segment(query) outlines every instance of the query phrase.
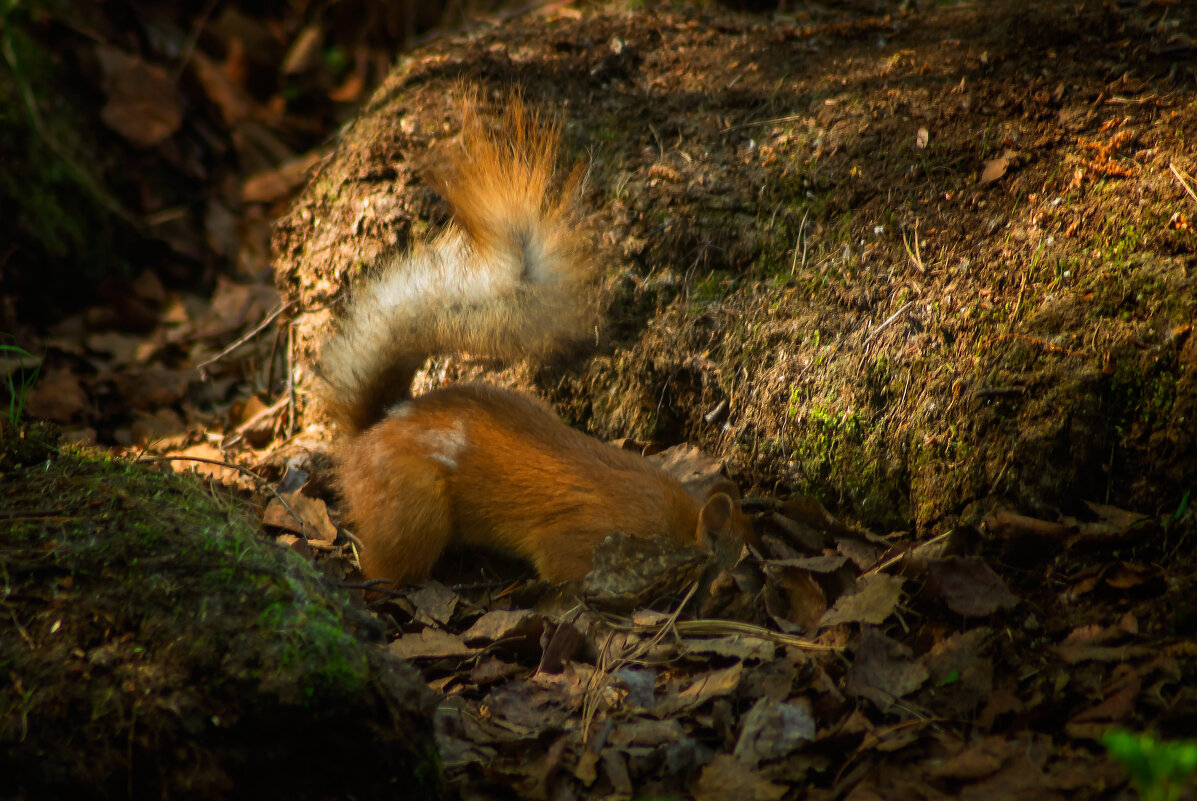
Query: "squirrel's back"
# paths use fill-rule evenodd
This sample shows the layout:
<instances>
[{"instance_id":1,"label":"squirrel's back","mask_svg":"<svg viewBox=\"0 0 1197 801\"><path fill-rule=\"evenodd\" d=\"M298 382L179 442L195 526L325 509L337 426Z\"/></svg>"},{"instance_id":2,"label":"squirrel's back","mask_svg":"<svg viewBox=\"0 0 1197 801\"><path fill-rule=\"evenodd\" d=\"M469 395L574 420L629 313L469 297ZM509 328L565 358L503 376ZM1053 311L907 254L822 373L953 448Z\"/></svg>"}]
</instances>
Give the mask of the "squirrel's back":
<instances>
[{"instance_id":1,"label":"squirrel's back","mask_svg":"<svg viewBox=\"0 0 1197 801\"><path fill-rule=\"evenodd\" d=\"M557 168L561 126L543 120L515 96L493 126L468 109L461 143L432 174L432 182L450 206L452 221L439 236L383 263L379 271L354 289L334 333L322 349L319 365L324 406L343 432L356 433L381 419L390 406L409 397L413 375L431 354L460 353L508 360L545 353L584 331L583 292L593 272L579 227L578 200L582 174L579 166L560 179Z\"/></svg>"}]
</instances>

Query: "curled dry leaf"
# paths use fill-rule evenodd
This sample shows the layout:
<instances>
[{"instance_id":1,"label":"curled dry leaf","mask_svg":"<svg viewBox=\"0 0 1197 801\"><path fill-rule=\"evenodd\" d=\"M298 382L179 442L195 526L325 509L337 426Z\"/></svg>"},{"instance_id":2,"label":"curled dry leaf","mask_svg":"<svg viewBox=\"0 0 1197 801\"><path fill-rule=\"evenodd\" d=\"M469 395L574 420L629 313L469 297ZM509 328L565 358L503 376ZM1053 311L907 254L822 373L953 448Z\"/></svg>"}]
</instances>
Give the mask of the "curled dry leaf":
<instances>
[{"instance_id":1,"label":"curled dry leaf","mask_svg":"<svg viewBox=\"0 0 1197 801\"><path fill-rule=\"evenodd\" d=\"M863 630L852 666L849 670L845 689L851 694L867 698L882 709L886 709L896 700L918 689L929 678L929 672L921 659L916 659L908 647L870 627Z\"/></svg>"},{"instance_id":2,"label":"curled dry leaf","mask_svg":"<svg viewBox=\"0 0 1197 801\"><path fill-rule=\"evenodd\" d=\"M267 506L263 519L263 524L285 530L303 536L311 543L330 547L336 538L337 531L328 514L327 506L323 500L306 496L299 492L294 492L282 496L290 510L276 497L272 498Z\"/></svg>"},{"instance_id":3,"label":"curled dry leaf","mask_svg":"<svg viewBox=\"0 0 1197 801\"><path fill-rule=\"evenodd\" d=\"M695 801L726 801L731 798L740 801L774 801L783 797L786 793L786 786L770 782L762 775L732 755L720 754L704 767L692 790Z\"/></svg>"},{"instance_id":4,"label":"curled dry leaf","mask_svg":"<svg viewBox=\"0 0 1197 801\"><path fill-rule=\"evenodd\" d=\"M841 596L835 603L822 617L818 626L823 627L844 623L857 623L880 624L892 614L900 598L904 580L900 577L883 574L874 574L860 579L854 592Z\"/></svg>"},{"instance_id":5,"label":"curled dry leaf","mask_svg":"<svg viewBox=\"0 0 1197 801\"><path fill-rule=\"evenodd\" d=\"M426 628L418 633L406 634L390 643L388 650L391 654L402 659L443 658L471 656L479 650L465 645L459 636L433 628Z\"/></svg>"},{"instance_id":6,"label":"curled dry leaf","mask_svg":"<svg viewBox=\"0 0 1197 801\"><path fill-rule=\"evenodd\" d=\"M927 561L931 579L945 602L952 611L968 617L985 617L1001 609L1011 609L1019 602L1009 590L1002 579L982 559L975 557L950 557L945 559L932 559Z\"/></svg>"},{"instance_id":7,"label":"curled dry leaf","mask_svg":"<svg viewBox=\"0 0 1197 801\"><path fill-rule=\"evenodd\" d=\"M139 57L106 45L97 46L96 53L103 75L107 101L101 112L101 117L106 124L136 147L149 148L159 144L178 130L182 122L182 112L176 87L168 72L162 67L148 63Z\"/></svg>"},{"instance_id":8,"label":"curled dry leaf","mask_svg":"<svg viewBox=\"0 0 1197 801\"><path fill-rule=\"evenodd\" d=\"M595 548L593 568L585 583L586 595L594 602L613 608L631 609L647 605L650 600L679 592L694 581L701 572L707 558L707 553L663 537L640 538L618 533L604 540Z\"/></svg>"},{"instance_id":9,"label":"curled dry leaf","mask_svg":"<svg viewBox=\"0 0 1197 801\"><path fill-rule=\"evenodd\" d=\"M812 715L809 702L803 699L793 702L776 702L762 697L752 708L746 717L733 753L736 758L747 765L754 766L762 762L784 757L796 750L804 743L813 741L816 733L816 725Z\"/></svg>"},{"instance_id":10,"label":"curled dry leaf","mask_svg":"<svg viewBox=\"0 0 1197 801\"><path fill-rule=\"evenodd\" d=\"M34 416L60 423L70 422L83 416L83 412L89 405L88 399L77 377L67 367L55 367L41 375L28 394L27 409Z\"/></svg>"},{"instance_id":11,"label":"curled dry leaf","mask_svg":"<svg viewBox=\"0 0 1197 801\"><path fill-rule=\"evenodd\" d=\"M1007 172L1017 156L1017 152L1007 148L1000 156L986 161L981 172L980 181L983 185L995 182L1004 176Z\"/></svg>"}]
</instances>

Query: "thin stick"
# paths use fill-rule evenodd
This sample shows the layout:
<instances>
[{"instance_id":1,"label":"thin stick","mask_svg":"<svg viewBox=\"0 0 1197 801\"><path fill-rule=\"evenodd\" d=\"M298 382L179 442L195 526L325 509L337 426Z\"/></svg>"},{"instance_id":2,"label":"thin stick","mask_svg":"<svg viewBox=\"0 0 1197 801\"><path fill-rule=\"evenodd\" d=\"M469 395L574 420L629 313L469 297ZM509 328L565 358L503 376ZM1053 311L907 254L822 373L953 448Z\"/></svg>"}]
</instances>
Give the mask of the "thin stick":
<instances>
[{"instance_id":1,"label":"thin stick","mask_svg":"<svg viewBox=\"0 0 1197 801\"><path fill-rule=\"evenodd\" d=\"M219 0L209 0L195 24L192 33L189 37L181 58L172 75L172 80L176 84L190 61L199 38Z\"/></svg>"},{"instance_id":2,"label":"thin stick","mask_svg":"<svg viewBox=\"0 0 1197 801\"><path fill-rule=\"evenodd\" d=\"M584 746L587 741L591 724L596 713L600 696L609 684L611 675L622 667L635 661L658 644L668 631L673 630L677 623L677 619L697 590L699 582L695 580L690 587L686 595L666 620L659 624L637 628L624 629L620 626L612 626L613 630L606 640L587 687L583 701L582 727L582 738ZM626 656L621 656L608 662L609 647L614 637L614 630L655 631L649 639L642 641Z\"/></svg>"},{"instance_id":3,"label":"thin stick","mask_svg":"<svg viewBox=\"0 0 1197 801\"><path fill-rule=\"evenodd\" d=\"M916 219L913 231L913 237L914 247L912 251L905 230L903 233L903 241L904 247L909 257L919 273L925 273L926 269L922 261L918 236L918 229L919 221Z\"/></svg>"},{"instance_id":4,"label":"thin stick","mask_svg":"<svg viewBox=\"0 0 1197 801\"><path fill-rule=\"evenodd\" d=\"M244 439L245 432L262 420L275 414L288 402L289 398L284 395L272 405L261 410L250 418L236 427L234 436L226 442L222 442L222 450L228 448Z\"/></svg>"},{"instance_id":5,"label":"thin stick","mask_svg":"<svg viewBox=\"0 0 1197 801\"><path fill-rule=\"evenodd\" d=\"M666 629L672 629L679 635L690 635L695 636L732 634L794 647L805 650L823 652L837 652L843 649L839 647L821 644L752 624L735 621L719 620L706 620L678 621L674 619L652 624L624 624L605 621L607 625L618 630L632 632L648 632L660 629L657 635L662 635Z\"/></svg>"},{"instance_id":6,"label":"thin stick","mask_svg":"<svg viewBox=\"0 0 1197 801\"><path fill-rule=\"evenodd\" d=\"M294 325L287 325L287 364L288 386L288 412L287 437L293 436L296 428L296 402L294 358Z\"/></svg>"},{"instance_id":7,"label":"thin stick","mask_svg":"<svg viewBox=\"0 0 1197 801\"><path fill-rule=\"evenodd\" d=\"M1186 181L1181 172L1174 164L1170 163L1169 168L1180 183L1189 195L1194 201L1197 201L1197 195Z\"/></svg>"},{"instance_id":8,"label":"thin stick","mask_svg":"<svg viewBox=\"0 0 1197 801\"><path fill-rule=\"evenodd\" d=\"M195 456L178 457L150 455L141 455L132 461L136 463L152 461L163 462L187 461L198 462L219 466L236 470L249 477L257 484L271 493L300 526L300 530L306 532L308 528L305 522L275 488L267 481L249 469L236 464Z\"/></svg>"},{"instance_id":9,"label":"thin stick","mask_svg":"<svg viewBox=\"0 0 1197 801\"><path fill-rule=\"evenodd\" d=\"M879 563L862 574L861 578L879 573L897 562L905 558L916 549L912 548L895 555L884 561ZM916 546L924 548L935 544L947 538L951 532L946 532Z\"/></svg>"},{"instance_id":10,"label":"thin stick","mask_svg":"<svg viewBox=\"0 0 1197 801\"><path fill-rule=\"evenodd\" d=\"M1002 340L1009 339L1019 339L1043 347L1051 352L1060 353L1071 356L1085 356L1090 355L1085 351L1075 351L1055 345L1044 340L1016 333L1008 333L991 338L980 344L980 348L985 348Z\"/></svg>"},{"instance_id":11,"label":"thin stick","mask_svg":"<svg viewBox=\"0 0 1197 801\"><path fill-rule=\"evenodd\" d=\"M863 345L866 346L886 328L895 321L914 304L915 301L911 300L894 313L875 329L866 339Z\"/></svg>"},{"instance_id":12,"label":"thin stick","mask_svg":"<svg viewBox=\"0 0 1197 801\"><path fill-rule=\"evenodd\" d=\"M292 300L279 305L271 312L252 330L235 341L215 356L197 365L197 369L202 373L206 367L222 359L257 335L278 317L284 311L294 305L296 301Z\"/></svg>"}]
</instances>

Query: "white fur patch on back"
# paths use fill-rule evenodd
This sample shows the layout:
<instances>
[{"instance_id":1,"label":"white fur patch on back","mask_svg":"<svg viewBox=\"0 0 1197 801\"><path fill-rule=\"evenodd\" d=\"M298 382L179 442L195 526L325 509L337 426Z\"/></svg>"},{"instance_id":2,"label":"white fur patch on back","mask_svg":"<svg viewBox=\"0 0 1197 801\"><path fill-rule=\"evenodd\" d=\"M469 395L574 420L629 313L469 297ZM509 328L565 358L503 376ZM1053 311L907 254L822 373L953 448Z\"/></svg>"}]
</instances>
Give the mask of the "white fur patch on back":
<instances>
[{"instance_id":1,"label":"white fur patch on back","mask_svg":"<svg viewBox=\"0 0 1197 801\"><path fill-rule=\"evenodd\" d=\"M458 466L458 457L464 452L468 445L464 424L459 419L448 430L427 430L422 432L421 438L422 442L427 449L427 456L452 470L456 470Z\"/></svg>"},{"instance_id":2,"label":"white fur patch on back","mask_svg":"<svg viewBox=\"0 0 1197 801\"><path fill-rule=\"evenodd\" d=\"M386 414L388 418L398 419L402 419L410 415L412 411L412 405L410 400L405 400L392 406L387 410Z\"/></svg>"}]
</instances>

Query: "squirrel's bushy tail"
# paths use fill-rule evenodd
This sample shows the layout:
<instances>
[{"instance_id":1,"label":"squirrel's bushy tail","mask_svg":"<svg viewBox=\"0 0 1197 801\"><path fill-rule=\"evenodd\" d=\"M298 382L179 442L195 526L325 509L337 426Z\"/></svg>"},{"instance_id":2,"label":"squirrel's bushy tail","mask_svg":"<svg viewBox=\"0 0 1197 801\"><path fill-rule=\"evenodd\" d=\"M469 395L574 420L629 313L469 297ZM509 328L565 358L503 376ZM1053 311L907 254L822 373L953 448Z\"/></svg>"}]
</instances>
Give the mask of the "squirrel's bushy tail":
<instances>
[{"instance_id":1,"label":"squirrel's bushy tail","mask_svg":"<svg viewBox=\"0 0 1197 801\"><path fill-rule=\"evenodd\" d=\"M583 291L592 272L576 208L583 174L577 166L562 180L558 179L559 123L546 123L515 96L493 126L468 109L460 146L430 178L450 206L453 221L438 236L382 263L380 271L354 290L334 333L323 347L318 366L326 409L343 430L354 434L382 418L388 407L409 397L413 376L429 355L459 352L504 359L540 354L578 336L585 326Z\"/></svg>"}]
</instances>

